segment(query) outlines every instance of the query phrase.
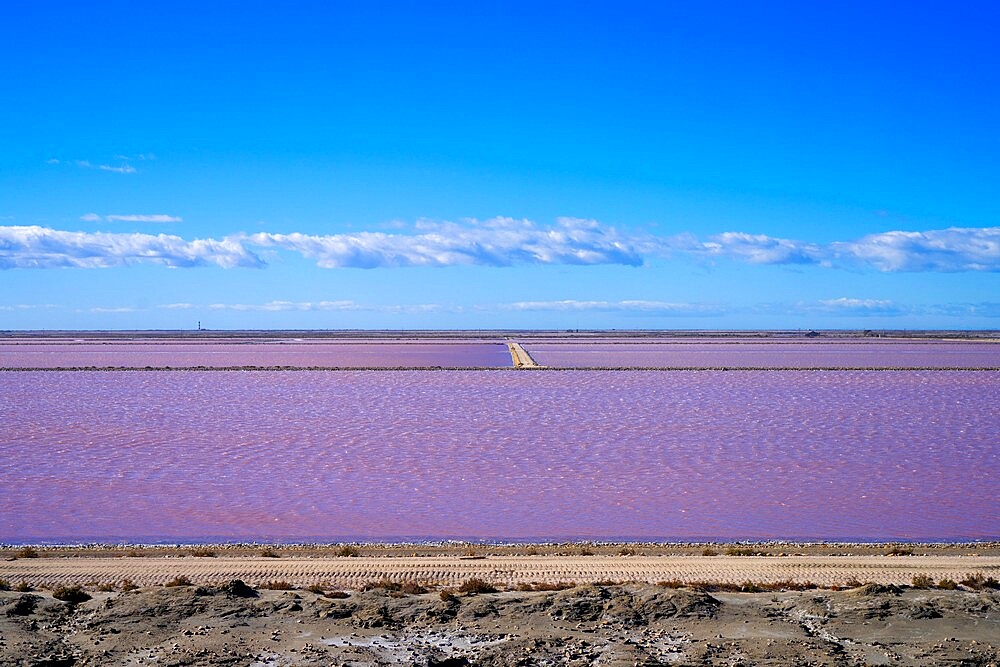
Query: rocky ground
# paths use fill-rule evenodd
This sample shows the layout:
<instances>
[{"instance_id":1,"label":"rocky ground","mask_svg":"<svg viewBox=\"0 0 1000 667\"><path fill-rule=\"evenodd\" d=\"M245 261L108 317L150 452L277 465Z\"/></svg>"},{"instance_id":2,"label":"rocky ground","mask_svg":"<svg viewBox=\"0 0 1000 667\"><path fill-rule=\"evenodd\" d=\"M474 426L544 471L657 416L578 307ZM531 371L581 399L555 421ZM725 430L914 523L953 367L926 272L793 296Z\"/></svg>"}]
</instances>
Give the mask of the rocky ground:
<instances>
[{"instance_id":1,"label":"rocky ground","mask_svg":"<svg viewBox=\"0 0 1000 667\"><path fill-rule=\"evenodd\" d=\"M490 665L913 665L1000 665L1000 590L923 590L872 585L841 591L819 590L757 593L723 593L645 585L584 585L560 591L407 594L383 589L349 593L259 590L232 583L219 587L191 586L153 587L123 592L89 592L91 599L76 603L55 600L51 592L0 592L0 665L410 665L433 666Z\"/></svg>"}]
</instances>

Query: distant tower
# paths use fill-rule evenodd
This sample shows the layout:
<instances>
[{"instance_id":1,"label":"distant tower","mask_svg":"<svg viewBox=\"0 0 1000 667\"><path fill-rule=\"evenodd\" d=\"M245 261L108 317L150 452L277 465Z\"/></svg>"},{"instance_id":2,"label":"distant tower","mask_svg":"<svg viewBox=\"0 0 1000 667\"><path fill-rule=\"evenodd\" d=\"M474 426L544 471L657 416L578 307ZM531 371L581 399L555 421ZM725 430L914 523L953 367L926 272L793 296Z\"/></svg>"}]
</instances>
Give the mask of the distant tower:
<instances>
[{"instance_id":1,"label":"distant tower","mask_svg":"<svg viewBox=\"0 0 1000 667\"><path fill-rule=\"evenodd\" d=\"M199 331L202 330L201 323L202 322L198 321L197 328Z\"/></svg>"}]
</instances>

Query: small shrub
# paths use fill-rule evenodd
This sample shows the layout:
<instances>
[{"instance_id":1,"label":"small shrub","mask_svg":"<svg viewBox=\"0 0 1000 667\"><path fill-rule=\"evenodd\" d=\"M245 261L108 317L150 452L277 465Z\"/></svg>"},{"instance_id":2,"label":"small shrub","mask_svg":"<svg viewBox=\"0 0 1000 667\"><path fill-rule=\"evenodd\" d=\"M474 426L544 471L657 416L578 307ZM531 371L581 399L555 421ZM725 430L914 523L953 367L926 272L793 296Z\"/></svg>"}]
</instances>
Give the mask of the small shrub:
<instances>
[{"instance_id":1,"label":"small shrub","mask_svg":"<svg viewBox=\"0 0 1000 667\"><path fill-rule=\"evenodd\" d=\"M580 549L579 555L582 556L593 556L594 552L590 549L585 547Z\"/></svg>"},{"instance_id":2,"label":"small shrub","mask_svg":"<svg viewBox=\"0 0 1000 667\"><path fill-rule=\"evenodd\" d=\"M312 593L320 595L325 595L326 590L324 586L320 584L313 584L308 586L305 590Z\"/></svg>"},{"instance_id":3,"label":"small shrub","mask_svg":"<svg viewBox=\"0 0 1000 667\"><path fill-rule=\"evenodd\" d=\"M415 595L424 594L428 592L426 588L415 582L405 582L399 591L407 595Z\"/></svg>"},{"instance_id":4,"label":"small shrub","mask_svg":"<svg viewBox=\"0 0 1000 667\"><path fill-rule=\"evenodd\" d=\"M634 548L626 547L620 549L618 553L619 556L635 556L637 552Z\"/></svg>"},{"instance_id":5,"label":"small shrub","mask_svg":"<svg viewBox=\"0 0 1000 667\"><path fill-rule=\"evenodd\" d=\"M135 583L128 579L122 581L120 588L124 592L128 592L133 590L137 590L139 587Z\"/></svg>"},{"instance_id":6,"label":"small shrub","mask_svg":"<svg viewBox=\"0 0 1000 667\"><path fill-rule=\"evenodd\" d=\"M258 594L256 590L239 579L234 579L219 587L221 591L231 596L241 598L257 598Z\"/></svg>"},{"instance_id":7,"label":"small shrub","mask_svg":"<svg viewBox=\"0 0 1000 667\"><path fill-rule=\"evenodd\" d=\"M142 551L136 549L131 549L125 552L125 557L135 558L142 557L145 555Z\"/></svg>"},{"instance_id":8,"label":"small shrub","mask_svg":"<svg viewBox=\"0 0 1000 667\"><path fill-rule=\"evenodd\" d=\"M375 590L376 589L385 590L391 592L399 592L402 590L403 584L400 582L393 581L386 577L380 580L366 583L362 588L363 591Z\"/></svg>"},{"instance_id":9,"label":"small shrub","mask_svg":"<svg viewBox=\"0 0 1000 667\"><path fill-rule=\"evenodd\" d=\"M533 547L532 547L528 549L527 549L525 553L529 556L536 556L540 554L540 552L537 548Z\"/></svg>"},{"instance_id":10,"label":"small shrub","mask_svg":"<svg viewBox=\"0 0 1000 667\"><path fill-rule=\"evenodd\" d=\"M216 552L210 549L204 548L200 548L192 550L190 555L194 557L216 557Z\"/></svg>"},{"instance_id":11,"label":"small shrub","mask_svg":"<svg viewBox=\"0 0 1000 667\"><path fill-rule=\"evenodd\" d=\"M898 547L894 547L886 551L886 556L910 556L914 554L913 549Z\"/></svg>"},{"instance_id":12,"label":"small shrub","mask_svg":"<svg viewBox=\"0 0 1000 667\"><path fill-rule=\"evenodd\" d=\"M743 547L731 547L726 550L726 556L758 556L767 555L766 553L751 548Z\"/></svg>"},{"instance_id":13,"label":"small shrub","mask_svg":"<svg viewBox=\"0 0 1000 667\"><path fill-rule=\"evenodd\" d=\"M40 553L32 547L24 547L19 550L15 553L15 557L23 559L37 558L41 557Z\"/></svg>"},{"instance_id":14,"label":"small shrub","mask_svg":"<svg viewBox=\"0 0 1000 667\"><path fill-rule=\"evenodd\" d=\"M687 587L696 591L711 592L741 592L741 585L732 583L700 580L687 583Z\"/></svg>"},{"instance_id":15,"label":"small shrub","mask_svg":"<svg viewBox=\"0 0 1000 667\"><path fill-rule=\"evenodd\" d=\"M945 590L955 590L958 588L958 584L953 580L945 578L941 580L937 583L938 588Z\"/></svg>"},{"instance_id":16,"label":"small shrub","mask_svg":"<svg viewBox=\"0 0 1000 667\"><path fill-rule=\"evenodd\" d=\"M487 582L478 578L470 578L461 584L458 589L458 592L471 595L490 593L498 592L496 588Z\"/></svg>"},{"instance_id":17,"label":"small shrub","mask_svg":"<svg viewBox=\"0 0 1000 667\"><path fill-rule=\"evenodd\" d=\"M549 592L566 590L574 588L577 586L576 582L562 581L554 583L546 582L541 582L519 583L514 589L521 592Z\"/></svg>"},{"instance_id":18,"label":"small shrub","mask_svg":"<svg viewBox=\"0 0 1000 667\"><path fill-rule=\"evenodd\" d=\"M685 583L680 580L675 578L670 580L661 581L657 582L656 586L672 589L678 589L684 587Z\"/></svg>"},{"instance_id":19,"label":"small shrub","mask_svg":"<svg viewBox=\"0 0 1000 667\"><path fill-rule=\"evenodd\" d=\"M1000 588L1000 584L995 577L985 577L980 573L975 573L977 574L967 576L959 582L962 585L975 590L990 589L995 589Z\"/></svg>"},{"instance_id":20,"label":"small shrub","mask_svg":"<svg viewBox=\"0 0 1000 667\"><path fill-rule=\"evenodd\" d=\"M343 545L334 553L338 557L357 557L361 554L355 546L349 545Z\"/></svg>"},{"instance_id":21,"label":"small shrub","mask_svg":"<svg viewBox=\"0 0 1000 667\"><path fill-rule=\"evenodd\" d=\"M176 587L189 586L193 585L192 581L186 576L182 575L178 576L164 584L165 587Z\"/></svg>"},{"instance_id":22,"label":"small shrub","mask_svg":"<svg viewBox=\"0 0 1000 667\"><path fill-rule=\"evenodd\" d=\"M702 556L718 556L719 552L716 550L712 548L705 548L702 552Z\"/></svg>"},{"instance_id":23,"label":"small shrub","mask_svg":"<svg viewBox=\"0 0 1000 667\"><path fill-rule=\"evenodd\" d=\"M855 588L859 588L865 585L861 581L854 577L852 577L845 581L845 587L852 589Z\"/></svg>"},{"instance_id":24,"label":"small shrub","mask_svg":"<svg viewBox=\"0 0 1000 667\"><path fill-rule=\"evenodd\" d=\"M259 586L259 588L267 590L277 590L282 591L293 590L295 587L289 582L282 580L276 580L267 582Z\"/></svg>"},{"instance_id":25,"label":"small shrub","mask_svg":"<svg viewBox=\"0 0 1000 667\"><path fill-rule=\"evenodd\" d=\"M453 602L458 600L457 596L450 590L445 590L440 591L439 596L442 601L447 602Z\"/></svg>"},{"instance_id":26,"label":"small shrub","mask_svg":"<svg viewBox=\"0 0 1000 667\"><path fill-rule=\"evenodd\" d=\"M932 578L926 575L915 575L912 579L911 583L913 588L922 589L927 589L934 586L934 582Z\"/></svg>"},{"instance_id":27,"label":"small shrub","mask_svg":"<svg viewBox=\"0 0 1000 667\"><path fill-rule=\"evenodd\" d=\"M113 585L109 583L101 583L95 588L100 592L112 592L114 589Z\"/></svg>"},{"instance_id":28,"label":"small shrub","mask_svg":"<svg viewBox=\"0 0 1000 667\"><path fill-rule=\"evenodd\" d=\"M91 599L91 596L87 593L79 586L61 586L53 590L52 595L56 599L74 604L81 603Z\"/></svg>"},{"instance_id":29,"label":"small shrub","mask_svg":"<svg viewBox=\"0 0 1000 667\"><path fill-rule=\"evenodd\" d=\"M4 579L0 579L0 591L11 591L11 587L10 582Z\"/></svg>"},{"instance_id":30,"label":"small shrub","mask_svg":"<svg viewBox=\"0 0 1000 667\"><path fill-rule=\"evenodd\" d=\"M335 599L345 599L350 597L349 593L342 591L337 590L335 591L330 591L326 592L324 596L328 598Z\"/></svg>"},{"instance_id":31,"label":"small shrub","mask_svg":"<svg viewBox=\"0 0 1000 667\"><path fill-rule=\"evenodd\" d=\"M12 589L16 592L30 592L34 590L31 585L26 582L22 580Z\"/></svg>"},{"instance_id":32,"label":"small shrub","mask_svg":"<svg viewBox=\"0 0 1000 667\"><path fill-rule=\"evenodd\" d=\"M261 551L261 557L272 558L280 558L280 554L272 549L268 548Z\"/></svg>"}]
</instances>

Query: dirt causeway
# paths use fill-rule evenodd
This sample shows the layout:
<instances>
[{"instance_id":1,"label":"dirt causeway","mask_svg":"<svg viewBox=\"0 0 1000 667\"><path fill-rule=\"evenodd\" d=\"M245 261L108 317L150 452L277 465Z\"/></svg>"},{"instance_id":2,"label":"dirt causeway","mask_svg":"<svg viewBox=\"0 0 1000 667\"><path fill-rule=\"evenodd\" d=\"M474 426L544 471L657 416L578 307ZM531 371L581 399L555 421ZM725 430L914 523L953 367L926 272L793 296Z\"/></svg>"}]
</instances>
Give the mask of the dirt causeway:
<instances>
[{"instance_id":1,"label":"dirt causeway","mask_svg":"<svg viewBox=\"0 0 1000 667\"><path fill-rule=\"evenodd\" d=\"M941 555L788 556L487 556L469 557L447 556L418 556L331 558L198 555L181 557L66 557L20 558L0 562L0 579L40 586L116 584L126 579L140 586L161 585L181 575L198 584L217 585L237 578L254 585L279 579L301 587L320 582L347 589L358 589L379 578L437 586L455 586L472 577L509 587L528 582L562 582L589 583L605 581L654 583L666 580L719 582L724 583L796 581L824 586L841 586L851 581L905 586L917 575L957 581L975 575L1000 578L1000 556Z\"/></svg>"}]
</instances>

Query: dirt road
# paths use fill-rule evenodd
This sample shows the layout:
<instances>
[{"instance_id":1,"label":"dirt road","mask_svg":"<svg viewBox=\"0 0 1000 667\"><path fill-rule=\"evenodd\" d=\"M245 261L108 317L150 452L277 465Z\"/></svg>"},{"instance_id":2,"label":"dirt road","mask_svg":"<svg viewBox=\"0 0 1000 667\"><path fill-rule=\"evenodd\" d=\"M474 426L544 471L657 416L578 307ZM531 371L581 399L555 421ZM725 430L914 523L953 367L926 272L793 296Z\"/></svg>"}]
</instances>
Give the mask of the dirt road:
<instances>
[{"instance_id":1,"label":"dirt road","mask_svg":"<svg viewBox=\"0 0 1000 667\"><path fill-rule=\"evenodd\" d=\"M35 587L76 584L118 583L126 579L142 586L161 584L182 575L196 583L219 584L238 578L254 585L272 581L286 581L299 587L321 582L348 589L356 589L381 578L453 586L473 577L508 587L530 582L655 582L674 579L686 582L707 581L725 583L793 581L828 586L853 582L906 585L917 575L925 575L936 581L947 579L958 581L972 575L1000 578L1000 556L565 556L505 556L470 559L447 557L270 558L262 557L187 557L97 558L57 557L19 559L0 562L0 579L13 585L23 581Z\"/></svg>"}]
</instances>

